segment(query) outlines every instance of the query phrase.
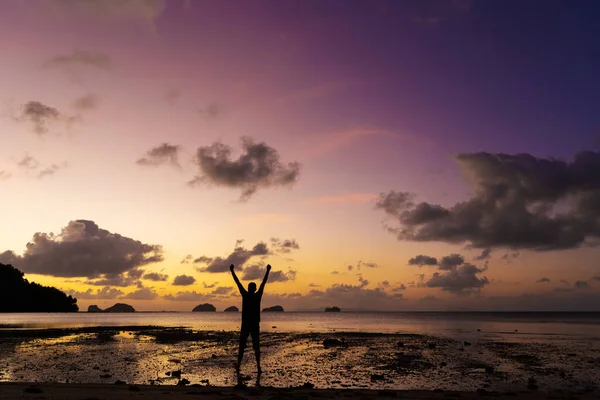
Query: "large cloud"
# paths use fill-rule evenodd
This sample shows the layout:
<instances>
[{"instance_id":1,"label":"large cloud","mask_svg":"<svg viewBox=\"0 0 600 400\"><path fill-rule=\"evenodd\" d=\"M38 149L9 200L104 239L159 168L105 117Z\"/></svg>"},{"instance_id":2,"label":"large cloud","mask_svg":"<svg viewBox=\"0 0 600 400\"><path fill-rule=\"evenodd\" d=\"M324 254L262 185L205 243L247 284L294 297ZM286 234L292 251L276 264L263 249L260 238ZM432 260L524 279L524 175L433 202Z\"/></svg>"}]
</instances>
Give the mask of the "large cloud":
<instances>
[{"instance_id":1,"label":"large cloud","mask_svg":"<svg viewBox=\"0 0 600 400\"><path fill-rule=\"evenodd\" d=\"M168 143L162 143L162 144L153 148L146 152L144 156L136 161L136 164L143 166L157 166L168 163L179 168L180 166L178 158L179 156L180 146L176 145L172 145Z\"/></svg>"},{"instance_id":2,"label":"large cloud","mask_svg":"<svg viewBox=\"0 0 600 400\"><path fill-rule=\"evenodd\" d=\"M224 258L220 257L211 258L211 257L202 256L196 259L195 262L209 264L205 267L197 268L199 272L206 272L217 273L228 272L231 264L233 264L236 268L239 271L250 258L256 256L264 256L270 253L267 245L263 242L259 242L251 249L247 249L241 246L236 246L231 254Z\"/></svg>"},{"instance_id":3,"label":"large cloud","mask_svg":"<svg viewBox=\"0 0 600 400\"><path fill-rule=\"evenodd\" d=\"M263 142L255 143L251 138L242 138L243 153L236 159L231 158L232 148L222 143L217 142L205 147L199 147L194 161L201 172L190 183L190 185L209 184L242 189L240 200L244 201L249 199L258 189L271 187L291 185L297 181L300 169L299 163L291 162L285 165L280 161L280 157L277 151Z\"/></svg>"},{"instance_id":4,"label":"large cloud","mask_svg":"<svg viewBox=\"0 0 600 400\"><path fill-rule=\"evenodd\" d=\"M483 248L503 247L517 249L529 249L538 251L573 248L580 246L600 237L600 153L587 151L576 154L573 161L569 162L553 159L538 158L528 154L513 155L482 153L459 154L456 158L475 187L474 195L469 199L449 207L424 202L416 203L411 193L391 191L380 195L376 206L397 221L398 225L387 228L401 240L434 241L453 243L469 243L472 247Z\"/></svg>"},{"instance_id":5,"label":"large cloud","mask_svg":"<svg viewBox=\"0 0 600 400\"><path fill-rule=\"evenodd\" d=\"M71 221L58 234L37 232L27 246L23 255L17 255L10 251L0 254L0 262L11 263L26 273L31 273L61 277L86 277L90 279L118 278L128 273L130 277L139 278L142 272L138 267L163 260L162 247L158 245L151 245L99 228L97 224L88 220Z\"/></svg>"},{"instance_id":6,"label":"large cloud","mask_svg":"<svg viewBox=\"0 0 600 400\"><path fill-rule=\"evenodd\" d=\"M426 265L431 266L437 266L437 269L443 272L436 272L426 281L424 274L422 283L418 286L437 288L456 294L470 294L478 291L490 281L485 277L480 278L477 276L488 268L479 268L469 263L466 263L464 257L459 254L451 254L443 257L438 262L437 258L424 255L419 255L409 259L408 264L422 266Z\"/></svg>"},{"instance_id":7,"label":"large cloud","mask_svg":"<svg viewBox=\"0 0 600 400\"><path fill-rule=\"evenodd\" d=\"M188 286L193 284L197 281L194 277L186 275L179 275L174 278L173 285L178 286Z\"/></svg>"},{"instance_id":8,"label":"large cloud","mask_svg":"<svg viewBox=\"0 0 600 400\"><path fill-rule=\"evenodd\" d=\"M485 269L481 269L469 263L465 263L446 272L445 273L435 272L431 278L425 282L425 287L438 288L456 294L464 295L478 292L481 288L489 283L488 279L485 277L479 278L477 275L485 271Z\"/></svg>"}]
</instances>

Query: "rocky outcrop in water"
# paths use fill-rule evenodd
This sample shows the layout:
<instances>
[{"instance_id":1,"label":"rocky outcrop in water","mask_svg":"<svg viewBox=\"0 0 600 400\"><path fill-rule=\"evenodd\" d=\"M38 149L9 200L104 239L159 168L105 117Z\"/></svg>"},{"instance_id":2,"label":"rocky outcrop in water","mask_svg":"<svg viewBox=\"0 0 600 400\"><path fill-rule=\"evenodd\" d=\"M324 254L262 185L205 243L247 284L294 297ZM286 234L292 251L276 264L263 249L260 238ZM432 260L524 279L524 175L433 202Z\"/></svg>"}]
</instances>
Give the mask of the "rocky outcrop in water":
<instances>
[{"instance_id":1,"label":"rocky outcrop in water","mask_svg":"<svg viewBox=\"0 0 600 400\"><path fill-rule=\"evenodd\" d=\"M88 308L87 312L90 313L101 312L104 310L100 309L97 305L90 305Z\"/></svg>"},{"instance_id":2,"label":"rocky outcrop in water","mask_svg":"<svg viewBox=\"0 0 600 400\"><path fill-rule=\"evenodd\" d=\"M0 312L77 312L79 309L77 305L77 299L63 292L56 288L44 286L31 282L24 278L24 273L11 265L5 265L0 263Z\"/></svg>"},{"instance_id":3,"label":"rocky outcrop in water","mask_svg":"<svg viewBox=\"0 0 600 400\"><path fill-rule=\"evenodd\" d=\"M217 310L216 309L213 304L205 303L205 304L201 304L195 307L192 311L195 312L214 312Z\"/></svg>"},{"instance_id":4,"label":"rocky outcrop in water","mask_svg":"<svg viewBox=\"0 0 600 400\"><path fill-rule=\"evenodd\" d=\"M329 307L325 308L325 312L339 312L342 310L338 307L334 306L333 307Z\"/></svg>"},{"instance_id":5,"label":"rocky outcrop in water","mask_svg":"<svg viewBox=\"0 0 600 400\"><path fill-rule=\"evenodd\" d=\"M266 308L265 308L261 311L265 312L284 312L284 310L282 306L278 305L270 307Z\"/></svg>"},{"instance_id":6,"label":"rocky outcrop in water","mask_svg":"<svg viewBox=\"0 0 600 400\"><path fill-rule=\"evenodd\" d=\"M239 311L238 307L234 306L231 306L227 308L223 311L226 312L239 312Z\"/></svg>"},{"instance_id":7,"label":"rocky outcrop in water","mask_svg":"<svg viewBox=\"0 0 600 400\"><path fill-rule=\"evenodd\" d=\"M122 303L117 303L114 305L104 310L103 311L103 312L108 313L124 313L135 312L136 310L130 305Z\"/></svg>"}]
</instances>

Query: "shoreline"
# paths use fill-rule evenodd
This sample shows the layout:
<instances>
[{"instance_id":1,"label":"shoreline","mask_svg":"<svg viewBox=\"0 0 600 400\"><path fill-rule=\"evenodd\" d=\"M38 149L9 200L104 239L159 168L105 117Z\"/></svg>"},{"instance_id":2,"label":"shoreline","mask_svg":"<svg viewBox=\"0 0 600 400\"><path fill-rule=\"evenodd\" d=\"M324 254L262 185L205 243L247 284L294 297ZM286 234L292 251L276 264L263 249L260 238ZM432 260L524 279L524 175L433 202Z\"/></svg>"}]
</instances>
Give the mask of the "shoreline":
<instances>
[{"instance_id":1,"label":"shoreline","mask_svg":"<svg viewBox=\"0 0 600 400\"><path fill-rule=\"evenodd\" d=\"M199 396L206 400L219 399L225 397L232 399L301 399L305 400L329 398L362 399L367 398L382 399L397 398L421 400L433 400L453 398L472 400L484 397L493 397L497 399L542 400L596 399L600 398L597 394L581 391L546 391L496 392L481 390L476 391L408 390L341 389L327 389L298 387L286 388L260 387L230 387L208 386L145 385L103 384L17 383L10 383L0 383L0 398L7 400L34 398L74 400L89 399L105 400L138 399L187 399Z\"/></svg>"}]
</instances>

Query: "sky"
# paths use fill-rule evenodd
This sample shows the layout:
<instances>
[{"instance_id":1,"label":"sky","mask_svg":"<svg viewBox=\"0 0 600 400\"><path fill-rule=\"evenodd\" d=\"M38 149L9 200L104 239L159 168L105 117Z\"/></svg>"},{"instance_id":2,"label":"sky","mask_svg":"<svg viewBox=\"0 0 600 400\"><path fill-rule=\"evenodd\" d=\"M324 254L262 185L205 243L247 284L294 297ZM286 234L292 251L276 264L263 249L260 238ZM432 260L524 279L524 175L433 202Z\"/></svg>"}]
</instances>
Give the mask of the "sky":
<instances>
[{"instance_id":1,"label":"sky","mask_svg":"<svg viewBox=\"0 0 600 400\"><path fill-rule=\"evenodd\" d=\"M0 4L0 222L0 262L20 268L28 280L57 287L77 298L80 309L125 302L140 310L188 311L204 302L221 309L241 302L228 268L232 262L244 284L260 281L268 263L273 267L262 306L283 305L286 310L320 310L327 306L366 310L531 310L600 311L600 26L600 2L589 0L570 2L561 0L505 2L477 0L255 0L251 1L155 0L9 0Z\"/></svg>"}]
</instances>

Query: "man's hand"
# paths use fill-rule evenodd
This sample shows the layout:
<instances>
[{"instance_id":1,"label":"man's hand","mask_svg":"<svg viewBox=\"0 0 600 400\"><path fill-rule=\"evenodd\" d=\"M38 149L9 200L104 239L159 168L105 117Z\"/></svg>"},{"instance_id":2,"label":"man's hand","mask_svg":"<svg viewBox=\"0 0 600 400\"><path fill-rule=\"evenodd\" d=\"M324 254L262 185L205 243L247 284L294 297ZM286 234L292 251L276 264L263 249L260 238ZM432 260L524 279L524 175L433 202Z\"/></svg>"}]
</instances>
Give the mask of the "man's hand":
<instances>
[{"instance_id":1,"label":"man's hand","mask_svg":"<svg viewBox=\"0 0 600 400\"><path fill-rule=\"evenodd\" d=\"M270 271L272 267L271 266L269 263L266 268L267 268L267 271Z\"/></svg>"},{"instance_id":2,"label":"man's hand","mask_svg":"<svg viewBox=\"0 0 600 400\"><path fill-rule=\"evenodd\" d=\"M235 271L234 270L234 265L232 264L231 263L230 267L229 267L231 272Z\"/></svg>"}]
</instances>

